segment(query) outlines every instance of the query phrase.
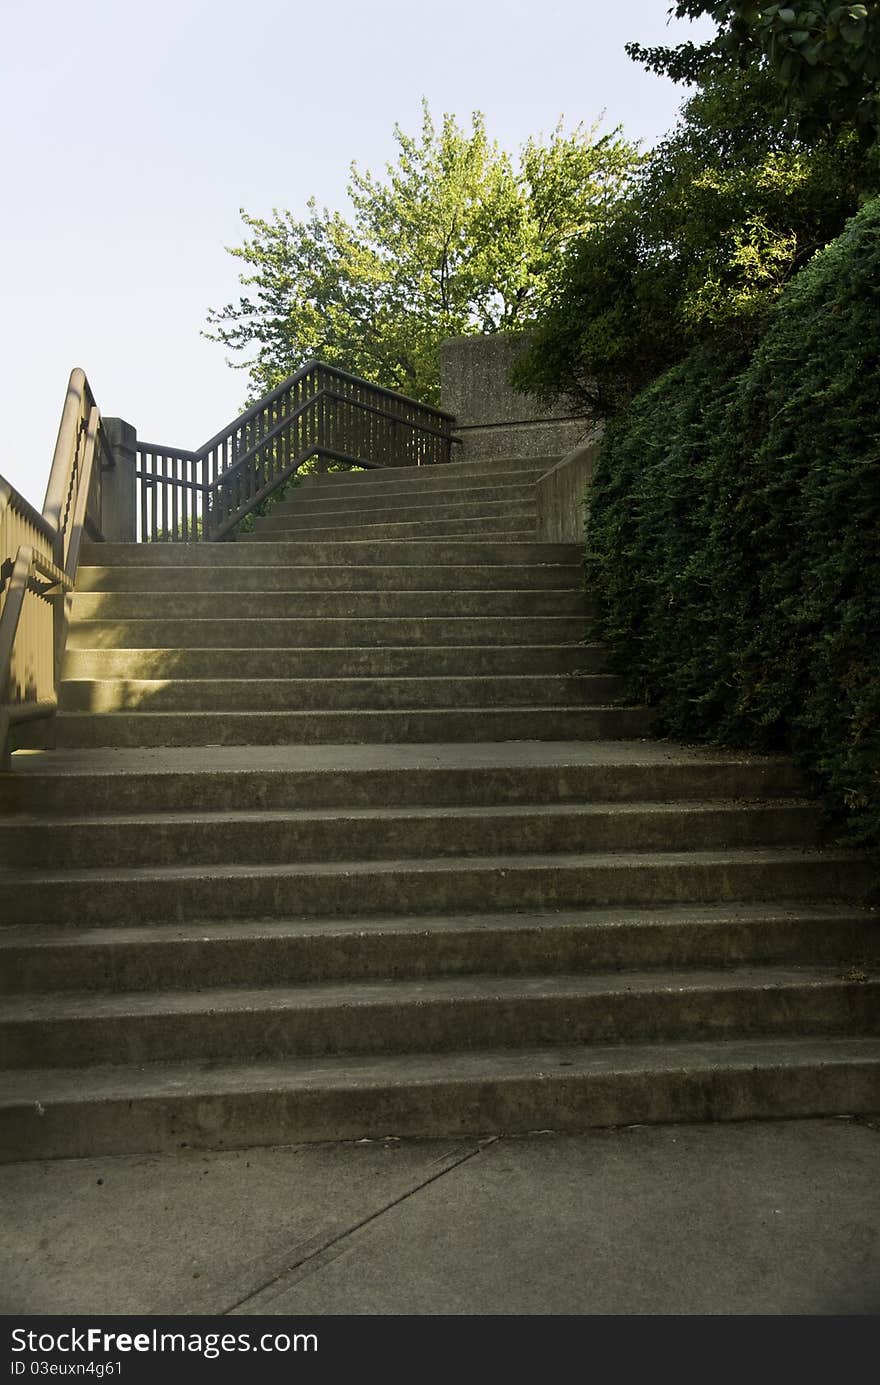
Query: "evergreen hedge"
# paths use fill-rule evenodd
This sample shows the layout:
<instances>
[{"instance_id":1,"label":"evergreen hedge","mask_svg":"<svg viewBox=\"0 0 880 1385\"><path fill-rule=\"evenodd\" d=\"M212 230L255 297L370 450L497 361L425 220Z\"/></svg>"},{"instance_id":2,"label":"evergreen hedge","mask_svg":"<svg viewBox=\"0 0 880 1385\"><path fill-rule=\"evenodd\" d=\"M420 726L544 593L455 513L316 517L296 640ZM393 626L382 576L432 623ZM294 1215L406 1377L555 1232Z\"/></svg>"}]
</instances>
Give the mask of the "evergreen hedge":
<instances>
[{"instance_id":1,"label":"evergreen hedge","mask_svg":"<svg viewBox=\"0 0 880 1385\"><path fill-rule=\"evenodd\" d=\"M793 753L839 825L838 836L866 845L880 845L880 204L877 198L788 285L753 349L719 342L701 347L645 389L607 431L591 494L588 575L601 603L600 630L635 693L657 707L660 731L672 737Z\"/></svg>"}]
</instances>

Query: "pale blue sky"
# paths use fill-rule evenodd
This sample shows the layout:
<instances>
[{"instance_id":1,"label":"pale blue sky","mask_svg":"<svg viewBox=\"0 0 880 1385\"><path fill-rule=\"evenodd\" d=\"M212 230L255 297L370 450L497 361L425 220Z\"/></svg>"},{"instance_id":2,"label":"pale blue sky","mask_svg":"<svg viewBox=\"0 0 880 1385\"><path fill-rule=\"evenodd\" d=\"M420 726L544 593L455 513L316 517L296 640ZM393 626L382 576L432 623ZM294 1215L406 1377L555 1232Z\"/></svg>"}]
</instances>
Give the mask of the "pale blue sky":
<instances>
[{"instance_id":1,"label":"pale blue sky","mask_svg":"<svg viewBox=\"0 0 880 1385\"><path fill-rule=\"evenodd\" d=\"M706 32L681 23L667 28L668 0L451 0L429 8L397 0L308 5L292 0L80 0L5 7L0 92L5 212L0 222L0 277L4 321L0 365L4 427L0 471L36 505L41 505L68 374L73 365L84 366L103 413L127 418L145 439L196 447L238 413L245 390L244 376L226 365L223 348L200 337L207 309L236 296L238 265L223 249L241 241L240 206L257 216L285 206L300 214L312 193L322 205L343 210L349 163L378 172L394 154L393 125L416 134L424 95L436 120L449 111L467 125L473 109L484 111L489 134L512 152L530 135L548 134L563 116L568 127L600 117L650 146L672 125L684 91L634 65L622 51L625 41L662 42Z\"/></svg>"}]
</instances>

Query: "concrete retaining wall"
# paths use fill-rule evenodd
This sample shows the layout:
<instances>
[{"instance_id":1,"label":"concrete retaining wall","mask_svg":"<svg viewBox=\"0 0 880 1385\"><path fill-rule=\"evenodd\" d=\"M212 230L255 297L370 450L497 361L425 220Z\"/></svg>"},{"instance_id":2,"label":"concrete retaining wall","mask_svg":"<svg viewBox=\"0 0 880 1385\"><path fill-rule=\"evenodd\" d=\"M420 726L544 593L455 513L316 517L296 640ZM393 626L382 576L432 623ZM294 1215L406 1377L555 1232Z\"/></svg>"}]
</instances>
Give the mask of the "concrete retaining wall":
<instances>
[{"instance_id":1,"label":"concrete retaining wall","mask_svg":"<svg viewBox=\"0 0 880 1385\"><path fill-rule=\"evenodd\" d=\"M588 517L587 498L598 448L598 435L593 440L572 450L536 482L537 520L536 538L541 542L570 543L584 544Z\"/></svg>"},{"instance_id":2,"label":"concrete retaining wall","mask_svg":"<svg viewBox=\"0 0 880 1385\"><path fill-rule=\"evenodd\" d=\"M441 406L456 417L456 435L462 439L462 447L456 450L456 459L468 461L493 460L505 457L552 457L567 453L584 442L592 430L592 421L560 407L547 411L533 396L514 390L509 383L510 370L530 340L526 333L500 333L447 339L441 346Z\"/></svg>"}]
</instances>

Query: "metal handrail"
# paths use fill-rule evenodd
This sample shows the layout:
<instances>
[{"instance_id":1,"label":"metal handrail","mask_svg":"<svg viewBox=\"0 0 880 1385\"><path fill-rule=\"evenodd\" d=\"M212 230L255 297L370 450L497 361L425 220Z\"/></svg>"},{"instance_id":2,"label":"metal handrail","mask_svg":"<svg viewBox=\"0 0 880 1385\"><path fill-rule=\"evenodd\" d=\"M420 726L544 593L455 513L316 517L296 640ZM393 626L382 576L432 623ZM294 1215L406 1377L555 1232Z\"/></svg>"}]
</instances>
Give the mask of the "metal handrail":
<instances>
[{"instance_id":1,"label":"metal handrail","mask_svg":"<svg viewBox=\"0 0 880 1385\"><path fill-rule=\"evenodd\" d=\"M140 537L142 541L216 541L227 537L239 523L310 459L343 461L350 466L422 465L449 461L453 444L451 414L312 359L195 451L138 440L136 476L140 486Z\"/></svg>"},{"instance_id":2,"label":"metal handrail","mask_svg":"<svg viewBox=\"0 0 880 1385\"><path fill-rule=\"evenodd\" d=\"M317 369L356 386L365 387L373 393L399 403L412 406L419 410L450 423L454 422L454 415L382 386L376 385L339 368L325 364L316 359L311 359L271 391L250 406L228 425L208 441L198 450L196 455L204 454L222 443L228 435L256 418L293 386L304 380Z\"/></svg>"}]
</instances>

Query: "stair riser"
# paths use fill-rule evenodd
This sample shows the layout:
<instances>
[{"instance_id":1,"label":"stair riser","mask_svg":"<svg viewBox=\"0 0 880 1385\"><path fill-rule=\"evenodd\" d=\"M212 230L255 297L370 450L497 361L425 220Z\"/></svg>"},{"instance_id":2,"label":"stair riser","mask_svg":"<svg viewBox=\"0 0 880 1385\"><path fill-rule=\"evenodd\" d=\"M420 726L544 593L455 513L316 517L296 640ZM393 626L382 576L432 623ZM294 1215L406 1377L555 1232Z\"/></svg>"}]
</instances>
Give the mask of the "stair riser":
<instances>
[{"instance_id":1,"label":"stair riser","mask_svg":"<svg viewBox=\"0 0 880 1385\"><path fill-rule=\"evenodd\" d=\"M303 485L271 507L271 515L309 515L323 513L334 515L379 511L393 518L408 518L402 512L416 507L429 510L433 507L456 507L460 513L482 509L484 505L512 504L529 505L534 499L534 485L528 473L524 478L512 473L503 483L483 484L471 479L466 485L400 486L387 485L369 492L358 486L336 487L332 491Z\"/></svg>"},{"instance_id":2,"label":"stair riser","mask_svg":"<svg viewBox=\"0 0 880 1385\"><path fill-rule=\"evenodd\" d=\"M606 740L647 736L651 723L650 710L643 708L487 709L399 711L291 712L120 713L109 715L69 712L60 714L56 721L57 746L61 748L240 745L446 743L518 740Z\"/></svg>"},{"instance_id":3,"label":"stair riser","mask_svg":"<svg viewBox=\"0 0 880 1385\"><path fill-rule=\"evenodd\" d=\"M143 940L114 935L113 941L74 941L62 946L20 944L3 947L0 990L6 993L110 990L132 992L166 989L202 989L227 985L231 976L242 987L289 983L471 975L478 973L509 975L674 967L699 967L786 963L837 964L842 975L853 966L873 962L880 954L876 926L862 916L830 916L817 919L778 918L769 913L766 918L747 922L679 922L661 925L632 922L604 927L555 923L552 915L541 916L536 925L457 930L443 926L443 921L425 917L423 926L402 933L384 930L378 923L352 934L303 932L272 936L253 923L248 937L218 937L215 927L210 938Z\"/></svg>"},{"instance_id":4,"label":"stair riser","mask_svg":"<svg viewBox=\"0 0 880 1385\"><path fill-rule=\"evenodd\" d=\"M289 542L329 543L361 540L464 538L477 535L508 535L514 540L525 541L534 535L536 524L535 511L529 510L499 517L493 516L427 521L376 523L352 521L312 528L288 525L277 528L261 526L239 536L239 543L274 543L283 537Z\"/></svg>"},{"instance_id":5,"label":"stair riser","mask_svg":"<svg viewBox=\"0 0 880 1385\"><path fill-rule=\"evenodd\" d=\"M554 617L581 617L589 607L582 591L463 592L440 590L407 592L383 591L319 593L224 593L221 599L222 617L254 621L256 616L292 619L431 618ZM217 593L145 593L77 594L72 603L73 630L80 621L145 620L160 622L171 619L210 620L218 615Z\"/></svg>"},{"instance_id":6,"label":"stair riser","mask_svg":"<svg viewBox=\"0 0 880 1385\"><path fill-rule=\"evenodd\" d=\"M778 1066L711 1066L675 1072L604 1073L566 1076L564 1070L490 1082L483 1078L440 1081L429 1090L419 1081L327 1090L319 1085L301 1091L255 1090L234 1096L193 1090L131 1102L125 1095L91 1101L15 1105L0 1114L0 1158L5 1161L148 1152L176 1152L182 1147L212 1149L381 1137L434 1137L471 1134L524 1133L538 1129L574 1131L631 1124L847 1115L880 1110L880 1065L870 1061Z\"/></svg>"},{"instance_id":7,"label":"stair riser","mask_svg":"<svg viewBox=\"0 0 880 1385\"><path fill-rule=\"evenodd\" d=\"M248 771L189 774L180 772L111 774L80 773L63 776L0 776L0 807L5 812L91 813L240 811L243 804L255 810L451 805L480 806L566 801L642 802L654 799L777 798L801 792L802 783L791 765L770 761L738 764L666 764L500 768L477 766L468 769L328 770L318 772Z\"/></svg>"},{"instance_id":8,"label":"stair riser","mask_svg":"<svg viewBox=\"0 0 880 1385\"><path fill-rule=\"evenodd\" d=\"M459 477L442 474L393 480L389 477L375 478L372 486L351 478L331 484L303 483L290 491L272 507L272 511L303 507L326 508L362 505L393 508L436 503L468 503L477 509L482 500L526 499L533 497L535 484L547 469L533 468L516 471L498 471Z\"/></svg>"},{"instance_id":9,"label":"stair riser","mask_svg":"<svg viewBox=\"0 0 880 1385\"><path fill-rule=\"evenodd\" d=\"M463 520L470 522L475 514L485 518L518 520L523 517L533 523L536 516L535 502L530 488L524 488L516 494L498 499L482 491L474 500L450 499L441 493L431 500L419 496L390 498L385 504L371 498L369 505L353 499L330 505L286 503L275 506L264 516L257 518L256 525L262 531L320 528L347 528L353 525L370 524L390 525ZM514 523L506 527L517 528L521 525Z\"/></svg>"},{"instance_id":10,"label":"stair riser","mask_svg":"<svg viewBox=\"0 0 880 1385\"><path fill-rule=\"evenodd\" d=\"M815 808L793 806L765 809L675 810L663 813L623 810L603 815L563 814L508 817L491 815L434 817L402 816L394 819L318 818L252 822L248 820L175 822L69 823L47 832L45 827L16 827L13 823L0 824L0 864L54 868L247 864L413 858L423 856L596 851L656 851L816 843L819 821Z\"/></svg>"},{"instance_id":11,"label":"stair riser","mask_svg":"<svg viewBox=\"0 0 880 1385\"><path fill-rule=\"evenodd\" d=\"M222 618L195 620L80 621L70 628L68 649L119 648L298 648L392 646L573 644L588 638L587 618L546 616L542 617L477 617L318 619L269 617L259 620Z\"/></svg>"},{"instance_id":12,"label":"stair riser","mask_svg":"<svg viewBox=\"0 0 880 1385\"><path fill-rule=\"evenodd\" d=\"M483 484L500 476L517 478L530 473L543 474L560 460L559 454L548 457L518 457L485 459L478 461L455 461L420 467L401 467L367 468L311 474L303 480L303 489L335 492L339 488L355 486L379 489L387 485L395 487L410 484L421 490L425 485L438 484L445 486L471 482Z\"/></svg>"},{"instance_id":13,"label":"stair riser","mask_svg":"<svg viewBox=\"0 0 880 1385\"><path fill-rule=\"evenodd\" d=\"M331 648L203 649L100 649L68 650L63 669L66 679L144 678L151 679L238 677L250 679L299 678L329 681L339 678L367 678L375 680L434 677L549 676L604 673L607 662L606 651L595 645L468 646Z\"/></svg>"},{"instance_id":14,"label":"stair riser","mask_svg":"<svg viewBox=\"0 0 880 1385\"><path fill-rule=\"evenodd\" d=\"M136 1064L146 1062L320 1056L335 1054L383 1054L590 1043L656 1042L771 1035L869 1035L880 1031L879 985L838 984L731 989L706 987L695 990L555 996L427 1000L418 1002L330 1003L305 1009L262 1008L183 1014L171 1010L153 1014L26 1021L0 1020L0 1068L85 1066L94 1063Z\"/></svg>"},{"instance_id":15,"label":"stair riser","mask_svg":"<svg viewBox=\"0 0 880 1385\"><path fill-rule=\"evenodd\" d=\"M63 682L60 691L60 707L67 711L115 712L126 710L154 711L279 710L321 710L442 709L453 706L484 707L546 707L556 705L605 705L626 700L622 679L611 675L582 678L436 679L285 680L267 679L257 682L243 678L231 680L118 680Z\"/></svg>"},{"instance_id":16,"label":"stair riser","mask_svg":"<svg viewBox=\"0 0 880 1385\"><path fill-rule=\"evenodd\" d=\"M840 862L816 856L795 865L785 861L708 863L672 861L620 866L603 864L420 869L342 870L338 873L258 872L248 875L184 875L161 884L150 877L118 880L109 874L100 879L34 880L27 889L8 890L0 908L0 923L111 925L156 922L193 922L200 919L292 917L297 915L342 916L583 907L603 905L728 902L734 900L859 900L874 882L874 871L859 861Z\"/></svg>"},{"instance_id":17,"label":"stair riser","mask_svg":"<svg viewBox=\"0 0 880 1385\"><path fill-rule=\"evenodd\" d=\"M327 566L271 567L263 563L224 567L170 567L81 566L77 572L77 603L86 593L170 593L267 592L438 591L483 591L582 590L584 569L579 564L547 564L531 566L497 565L379 566Z\"/></svg>"},{"instance_id":18,"label":"stair riser","mask_svg":"<svg viewBox=\"0 0 880 1385\"><path fill-rule=\"evenodd\" d=\"M495 541L425 542L387 541L383 543L363 539L317 546L313 543L283 541L263 542L256 549L235 543L84 544L80 559L83 564L115 567L182 567L225 568L246 565L288 568L292 566L396 566L501 565L580 564L584 555L579 544Z\"/></svg>"}]
</instances>

